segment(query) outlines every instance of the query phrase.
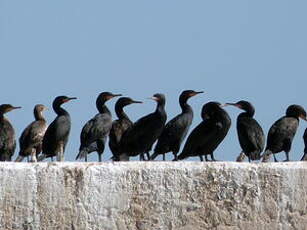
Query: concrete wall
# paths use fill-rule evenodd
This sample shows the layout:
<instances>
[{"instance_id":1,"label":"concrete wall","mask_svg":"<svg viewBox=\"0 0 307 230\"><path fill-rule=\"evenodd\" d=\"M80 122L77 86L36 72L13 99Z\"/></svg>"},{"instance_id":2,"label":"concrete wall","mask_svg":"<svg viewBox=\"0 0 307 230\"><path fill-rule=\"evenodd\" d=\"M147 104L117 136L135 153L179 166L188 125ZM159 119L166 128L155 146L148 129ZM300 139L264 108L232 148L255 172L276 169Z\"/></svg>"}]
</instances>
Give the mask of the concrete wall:
<instances>
[{"instance_id":1,"label":"concrete wall","mask_svg":"<svg viewBox=\"0 0 307 230\"><path fill-rule=\"evenodd\" d=\"M126 230L134 229L151 230L167 229L180 230L216 229L307 229L307 162L254 164L226 162L212 163L190 162L128 162L124 163L40 163L36 164L18 163L0 163L0 229L87 229L94 230L108 229L113 230L117 229Z\"/></svg>"}]
</instances>

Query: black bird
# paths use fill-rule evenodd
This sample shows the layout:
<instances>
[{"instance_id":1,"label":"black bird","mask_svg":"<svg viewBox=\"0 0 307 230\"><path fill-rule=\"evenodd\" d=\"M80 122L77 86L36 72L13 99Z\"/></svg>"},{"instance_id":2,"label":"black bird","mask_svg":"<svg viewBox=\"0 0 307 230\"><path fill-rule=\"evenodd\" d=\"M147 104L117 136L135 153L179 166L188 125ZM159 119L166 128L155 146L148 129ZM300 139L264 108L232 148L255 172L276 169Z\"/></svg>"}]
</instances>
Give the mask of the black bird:
<instances>
[{"instance_id":1,"label":"black bird","mask_svg":"<svg viewBox=\"0 0 307 230\"><path fill-rule=\"evenodd\" d=\"M264 149L265 142L265 138L263 130L257 121L253 117L255 113L255 109L251 103L247 101L242 100L236 103L226 103L226 105L231 105L236 107L245 111L239 114L237 118L237 132L239 141L242 151L240 155L237 159L238 163L244 160L245 155L248 157L249 161L254 160L258 160L261 158L261 154Z\"/></svg>"},{"instance_id":2,"label":"black bird","mask_svg":"<svg viewBox=\"0 0 307 230\"><path fill-rule=\"evenodd\" d=\"M144 161L144 153L146 153L149 160L149 152L151 149L154 142L158 139L162 132L167 118L167 115L165 111L165 96L162 94L155 94L150 98L157 102L157 106L155 112L141 118L137 121L124 133L120 142L120 153L122 158L128 158L134 156L140 155L140 159Z\"/></svg>"},{"instance_id":3,"label":"black bird","mask_svg":"<svg viewBox=\"0 0 307 230\"><path fill-rule=\"evenodd\" d=\"M303 161L307 161L307 128L306 128L303 136L305 148L304 150L304 154L301 160Z\"/></svg>"},{"instance_id":4,"label":"black bird","mask_svg":"<svg viewBox=\"0 0 307 230\"><path fill-rule=\"evenodd\" d=\"M92 152L96 151L98 154L99 162L103 161L102 160L102 154L105 148L105 143L111 129L112 125L112 118L111 113L105 104L109 100L114 97L121 96L121 94L113 94L109 92L101 92L98 96L96 100L96 107L99 112L90 120L85 124L81 132L80 139L80 145L79 152L75 160L85 158L85 161L87 161L87 155Z\"/></svg>"},{"instance_id":5,"label":"black bird","mask_svg":"<svg viewBox=\"0 0 307 230\"><path fill-rule=\"evenodd\" d=\"M43 138L47 128L47 123L43 115L43 111L47 108L43 105L39 104L34 107L34 113L35 121L34 121L27 126L22 133L19 139L19 143L20 147L19 155L15 161L20 162L25 158L23 157L27 157L31 156L31 162L35 162L37 161L36 157L42 150L42 144Z\"/></svg>"},{"instance_id":6,"label":"black bird","mask_svg":"<svg viewBox=\"0 0 307 230\"><path fill-rule=\"evenodd\" d=\"M286 115L281 118L274 123L271 127L268 134L267 139L267 143L265 151L262 162L266 162L269 161L270 155L274 155L274 161L277 162L275 155L277 153L284 151L286 155L286 161L289 161L289 153L291 149L292 141L296 133L297 129L299 125L299 118L303 119L307 121L306 115L306 111L301 106L297 105L290 105L286 111Z\"/></svg>"},{"instance_id":7,"label":"black bird","mask_svg":"<svg viewBox=\"0 0 307 230\"><path fill-rule=\"evenodd\" d=\"M128 97L122 97L117 100L117 101L115 105L115 111L118 118L117 120L113 121L109 136L109 145L110 149L113 154L112 160L117 161L121 160L119 152L120 152L119 147L120 141L122 136L125 131L133 125L133 122L132 122L124 111L123 108L128 105L135 103L143 103L140 101L135 101L132 99Z\"/></svg>"},{"instance_id":8,"label":"black bird","mask_svg":"<svg viewBox=\"0 0 307 230\"><path fill-rule=\"evenodd\" d=\"M182 160L186 158L195 156L199 156L201 161L203 161L203 155L205 156L205 160L208 161L207 154L211 156L212 161L216 161L214 157L213 153L218 146L223 140L227 134L229 130L231 124L231 120L227 112L223 109L221 104L217 102L209 102L203 106L201 115L203 120L189 135L185 144L183 150L179 156L178 155L178 160Z\"/></svg>"},{"instance_id":9,"label":"black bird","mask_svg":"<svg viewBox=\"0 0 307 230\"><path fill-rule=\"evenodd\" d=\"M71 127L71 119L69 113L61 107L61 105L70 101L70 100L77 99L76 97L59 96L54 99L53 104L53 109L57 115L53 122L49 125L46 131L43 139L42 148L42 154L38 157L38 161L41 161L47 158L51 157L52 161L55 155L58 161L64 161L64 154L66 145L68 141L69 136Z\"/></svg>"},{"instance_id":10,"label":"black bird","mask_svg":"<svg viewBox=\"0 0 307 230\"><path fill-rule=\"evenodd\" d=\"M198 94L204 92L196 92L192 90L186 90L181 93L179 98L179 102L182 112L178 115L168 122L164 128L162 133L158 140L156 147L155 145L154 154L149 159L154 160L158 155L163 154L163 160L165 160L165 153L172 152L176 160L178 151L179 153L181 143L186 136L192 122L193 118L193 111L190 105L187 103L188 99Z\"/></svg>"},{"instance_id":11,"label":"black bird","mask_svg":"<svg viewBox=\"0 0 307 230\"><path fill-rule=\"evenodd\" d=\"M13 156L16 146L15 132L13 127L9 121L9 120L4 117L4 114L13 110L21 108L22 107L15 107L9 104L4 104L0 105L0 161L11 161L11 157Z\"/></svg>"}]
</instances>

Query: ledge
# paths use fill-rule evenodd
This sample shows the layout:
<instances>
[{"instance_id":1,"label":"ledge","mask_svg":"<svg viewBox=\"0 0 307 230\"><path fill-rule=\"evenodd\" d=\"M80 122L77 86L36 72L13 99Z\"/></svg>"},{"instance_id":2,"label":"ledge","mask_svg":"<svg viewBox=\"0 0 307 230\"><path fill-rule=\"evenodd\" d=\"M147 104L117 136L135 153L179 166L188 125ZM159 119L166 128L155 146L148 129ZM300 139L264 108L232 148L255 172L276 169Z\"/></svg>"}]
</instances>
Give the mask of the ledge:
<instances>
[{"instance_id":1,"label":"ledge","mask_svg":"<svg viewBox=\"0 0 307 230\"><path fill-rule=\"evenodd\" d=\"M0 163L0 229L101 229L112 230L116 229L125 230L136 229L140 230L161 229L186 230L219 229L304 229L307 225L307 162L274 163L258 164L223 162L119 162L115 163Z\"/></svg>"}]
</instances>

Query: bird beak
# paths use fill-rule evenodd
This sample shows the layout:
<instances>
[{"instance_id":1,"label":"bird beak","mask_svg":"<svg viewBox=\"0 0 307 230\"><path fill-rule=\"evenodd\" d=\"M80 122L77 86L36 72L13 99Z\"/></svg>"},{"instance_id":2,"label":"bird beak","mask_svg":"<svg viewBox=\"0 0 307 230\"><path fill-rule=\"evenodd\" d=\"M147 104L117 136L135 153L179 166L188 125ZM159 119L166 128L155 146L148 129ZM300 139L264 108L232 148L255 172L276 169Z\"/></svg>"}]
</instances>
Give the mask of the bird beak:
<instances>
[{"instance_id":1,"label":"bird beak","mask_svg":"<svg viewBox=\"0 0 307 230\"><path fill-rule=\"evenodd\" d=\"M226 104L221 104L220 106L221 108L225 107L229 105L233 105L230 103L224 103Z\"/></svg>"},{"instance_id":2,"label":"bird beak","mask_svg":"<svg viewBox=\"0 0 307 230\"><path fill-rule=\"evenodd\" d=\"M196 91L198 92L194 92L190 94L191 97L201 93L204 93L204 91Z\"/></svg>"},{"instance_id":3,"label":"bird beak","mask_svg":"<svg viewBox=\"0 0 307 230\"><path fill-rule=\"evenodd\" d=\"M230 106L228 105L233 106L234 106L240 109L241 109L241 106L236 103L226 103L222 106L226 107L224 106Z\"/></svg>"},{"instance_id":4,"label":"bird beak","mask_svg":"<svg viewBox=\"0 0 307 230\"><path fill-rule=\"evenodd\" d=\"M156 97L150 97L147 99L155 100L153 101L158 101L160 100Z\"/></svg>"},{"instance_id":5,"label":"bird beak","mask_svg":"<svg viewBox=\"0 0 307 230\"><path fill-rule=\"evenodd\" d=\"M69 102L70 100L74 100L78 98L74 97L69 97L71 98L67 98L64 102L65 103Z\"/></svg>"},{"instance_id":6,"label":"bird beak","mask_svg":"<svg viewBox=\"0 0 307 230\"><path fill-rule=\"evenodd\" d=\"M20 107L12 107L12 110L19 109L23 107L18 106Z\"/></svg>"},{"instance_id":7,"label":"bird beak","mask_svg":"<svg viewBox=\"0 0 307 230\"><path fill-rule=\"evenodd\" d=\"M238 106L234 103L225 103L224 106L230 106L228 105L234 106Z\"/></svg>"},{"instance_id":8,"label":"bird beak","mask_svg":"<svg viewBox=\"0 0 307 230\"><path fill-rule=\"evenodd\" d=\"M132 103L144 103L141 101L132 101Z\"/></svg>"},{"instance_id":9,"label":"bird beak","mask_svg":"<svg viewBox=\"0 0 307 230\"><path fill-rule=\"evenodd\" d=\"M115 97L122 96L122 94L113 94L112 97Z\"/></svg>"},{"instance_id":10,"label":"bird beak","mask_svg":"<svg viewBox=\"0 0 307 230\"><path fill-rule=\"evenodd\" d=\"M300 118L306 121L307 121L307 117L303 115L300 115Z\"/></svg>"}]
</instances>

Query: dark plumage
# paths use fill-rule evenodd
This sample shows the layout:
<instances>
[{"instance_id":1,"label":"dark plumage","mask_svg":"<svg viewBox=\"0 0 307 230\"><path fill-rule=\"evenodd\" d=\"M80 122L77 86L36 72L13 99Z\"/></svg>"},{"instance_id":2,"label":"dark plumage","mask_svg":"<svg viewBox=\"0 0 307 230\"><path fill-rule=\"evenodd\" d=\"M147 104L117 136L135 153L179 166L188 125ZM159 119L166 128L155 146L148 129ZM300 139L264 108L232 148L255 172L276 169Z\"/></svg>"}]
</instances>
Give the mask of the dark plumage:
<instances>
[{"instance_id":1,"label":"dark plumage","mask_svg":"<svg viewBox=\"0 0 307 230\"><path fill-rule=\"evenodd\" d=\"M56 156L58 161L64 161L64 154L66 145L68 141L69 136L71 127L71 119L69 113L61 107L62 104L71 101L69 100L78 99L75 97L59 96L54 99L53 104L53 109L57 115L53 122L49 125L45 133L43 140L42 149L42 153L38 159L40 161L50 157L53 159L54 156Z\"/></svg>"},{"instance_id":2,"label":"dark plumage","mask_svg":"<svg viewBox=\"0 0 307 230\"><path fill-rule=\"evenodd\" d=\"M141 160L144 160L144 153L147 153L147 158L154 142L158 139L162 132L166 121L167 117L165 110L165 96L162 94L156 94L151 98L157 102L157 106L155 112L141 118L137 121L124 133L120 142L120 151L121 157L126 159L132 156L140 155Z\"/></svg>"},{"instance_id":3,"label":"dark plumage","mask_svg":"<svg viewBox=\"0 0 307 230\"><path fill-rule=\"evenodd\" d=\"M264 133L261 127L257 121L253 117L255 113L255 109L251 103L247 101L240 101L236 103L228 103L225 105L231 105L236 107L245 111L239 114L237 118L237 132L240 145L242 149L242 153L240 155L237 159L239 162L244 160L245 155L248 157L249 161L254 160L259 160L265 144L265 138Z\"/></svg>"},{"instance_id":4,"label":"dark plumage","mask_svg":"<svg viewBox=\"0 0 307 230\"><path fill-rule=\"evenodd\" d=\"M119 98L115 105L115 111L118 118L117 120L113 121L109 136L109 145L110 149L113 154L112 160L117 161L121 160L119 157L120 153L119 146L121 138L124 132L133 125L133 122L132 122L124 111L123 108L128 105L135 103L143 103L140 101L135 101L128 97L123 97Z\"/></svg>"},{"instance_id":5,"label":"dark plumage","mask_svg":"<svg viewBox=\"0 0 307 230\"><path fill-rule=\"evenodd\" d=\"M9 104L4 104L0 105L0 161L11 161L11 157L13 156L16 146L15 132L13 127L9 121L9 120L4 117L4 114L13 110L21 108L22 107L15 107Z\"/></svg>"},{"instance_id":6,"label":"dark plumage","mask_svg":"<svg viewBox=\"0 0 307 230\"><path fill-rule=\"evenodd\" d=\"M80 159L85 158L85 161L87 161L87 155L92 152L96 151L98 154L99 162L103 161L102 160L102 154L105 148L105 143L111 129L112 125L112 120L111 113L105 104L110 99L117 96L121 96L121 94L113 94L109 92L103 92L99 94L96 100L96 106L99 113L85 124L81 132L80 139L80 144L79 153L75 159Z\"/></svg>"},{"instance_id":7,"label":"dark plumage","mask_svg":"<svg viewBox=\"0 0 307 230\"><path fill-rule=\"evenodd\" d=\"M304 154L301 160L303 161L307 161L307 128L306 128L303 136L304 144L305 145Z\"/></svg>"},{"instance_id":8,"label":"dark plumage","mask_svg":"<svg viewBox=\"0 0 307 230\"><path fill-rule=\"evenodd\" d=\"M186 136L193 119L193 111L190 105L187 104L188 99L198 94L204 92L196 92L192 90L186 90L181 93L179 98L179 102L182 112L178 115L169 121L164 128L162 133L158 140L156 147L155 145L154 153L151 157L151 160L154 160L158 155L163 154L163 160L165 160L165 153L172 152L176 160L178 151L179 153L181 143Z\"/></svg>"},{"instance_id":9,"label":"dark plumage","mask_svg":"<svg viewBox=\"0 0 307 230\"><path fill-rule=\"evenodd\" d=\"M203 120L189 135L185 144L183 150L178 157L178 161L186 158L195 156L199 156L201 161L203 161L203 154L207 162L207 155L210 155L212 160L215 161L213 153L218 146L223 140L227 134L229 130L231 124L231 120L229 116L225 110L221 108L221 104L217 102L209 102L203 106L201 115Z\"/></svg>"},{"instance_id":10,"label":"dark plumage","mask_svg":"<svg viewBox=\"0 0 307 230\"><path fill-rule=\"evenodd\" d=\"M31 156L31 162L35 162L37 161L36 157L42 150L42 142L45 132L47 128L47 124L45 119L43 115L43 111L47 108L43 105L39 104L34 107L34 113L35 121L34 121L27 126L22 133L19 139L19 143L20 147L19 155L15 161L20 162L25 158L23 157L27 157Z\"/></svg>"},{"instance_id":11,"label":"dark plumage","mask_svg":"<svg viewBox=\"0 0 307 230\"><path fill-rule=\"evenodd\" d=\"M296 133L297 129L299 125L299 118L307 120L306 116L306 112L301 106L297 105L291 105L287 108L286 115L281 118L274 123L271 127L268 134L267 139L267 143L265 151L263 155L263 162L269 161L270 155L273 154L275 162L277 161L275 154L284 151L286 155L286 161L289 161L289 153L291 149L292 141Z\"/></svg>"}]
</instances>

